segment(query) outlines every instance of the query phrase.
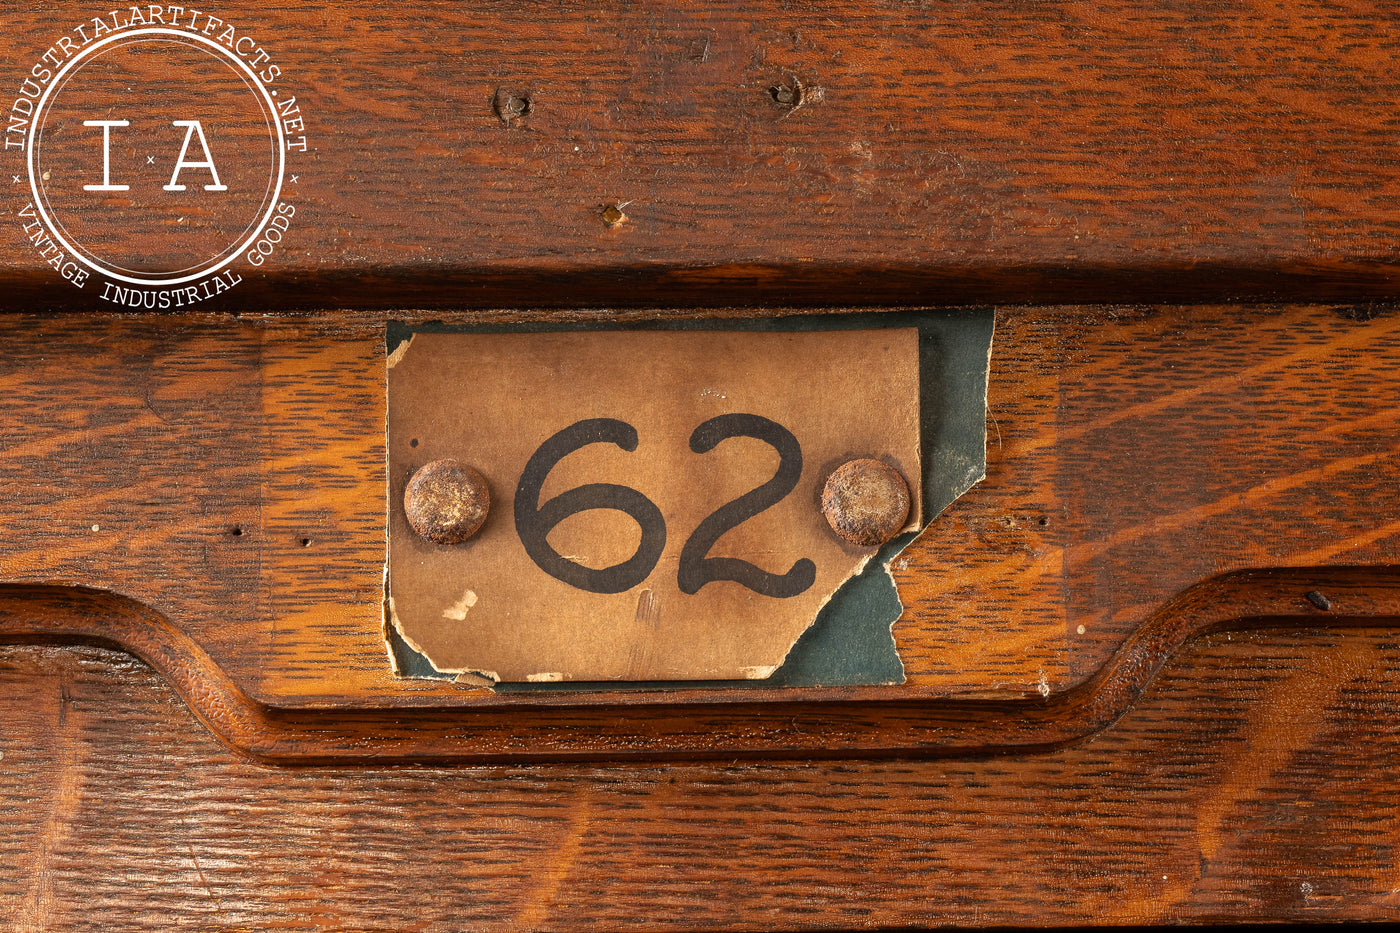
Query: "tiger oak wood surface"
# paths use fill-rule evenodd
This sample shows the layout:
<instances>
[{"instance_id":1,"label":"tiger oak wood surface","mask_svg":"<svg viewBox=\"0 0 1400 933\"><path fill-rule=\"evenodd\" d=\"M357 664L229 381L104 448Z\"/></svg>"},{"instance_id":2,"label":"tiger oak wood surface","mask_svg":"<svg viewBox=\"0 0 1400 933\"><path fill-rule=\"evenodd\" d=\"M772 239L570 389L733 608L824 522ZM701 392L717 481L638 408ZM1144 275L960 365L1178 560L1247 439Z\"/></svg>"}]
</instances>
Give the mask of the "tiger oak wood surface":
<instances>
[{"instance_id":1,"label":"tiger oak wood surface","mask_svg":"<svg viewBox=\"0 0 1400 933\"><path fill-rule=\"evenodd\" d=\"M965 695L1015 697L1068 689L1094 674L1168 599L1207 578L1246 568L1400 564L1394 476L1400 468L1400 442L1392 425L1400 402L1400 314L1348 305L1008 309L1000 315L989 388L988 478L952 507L894 565L906 611L895 630L910 684L853 692L872 701ZM0 363L4 539L0 539L0 583L78 585L110 591L149 607L186 634L254 701L284 706L569 704L572 700L496 696L479 688L394 678L383 648L385 315L343 313L322 316L12 317L0 322L7 351ZM627 703L671 702L670 694L631 697ZM481 315L433 313L434 319L481 320Z\"/></svg>"},{"instance_id":2,"label":"tiger oak wood surface","mask_svg":"<svg viewBox=\"0 0 1400 933\"><path fill-rule=\"evenodd\" d=\"M1393 919L1399 907L1393 786L1400 761L1395 706L1400 656L1393 628L1336 633L1316 630L1215 636L1173 659L1134 709L1111 728L1070 748L1038 754L945 761L614 764L440 769L267 768L236 757L212 739L159 677L127 656L92 648L0 648L0 699L7 713L0 737L0 930L218 929L336 930L869 928L924 924L1160 923L1228 919Z\"/></svg>"},{"instance_id":3,"label":"tiger oak wood surface","mask_svg":"<svg viewBox=\"0 0 1400 933\"><path fill-rule=\"evenodd\" d=\"M1395 919L1400 900L1397 842L1397 389L1395 79L1399 11L1391 4L1300 0L797 4L315 3L229 0L217 12L269 47L305 110L310 141L287 250L209 308L208 316L124 317L59 280L20 235L22 159L0 151L0 311L0 878L0 930L827 928L1145 923L1222 920ZM514 698L390 677L382 643L384 321L625 320L860 306L947 307L978 302L1028 304L1001 309L990 383L988 479L951 508L894 569L907 609L895 629L911 679L906 687L738 699L721 691ZM55 38L104 7L30 2L0 8L0 86L11 92ZM503 121L492 99L527 96L529 113ZM184 79L171 73L144 90L158 96Z\"/></svg>"},{"instance_id":4,"label":"tiger oak wood surface","mask_svg":"<svg viewBox=\"0 0 1400 933\"><path fill-rule=\"evenodd\" d=\"M1326 308L1114 308L1011 311L999 315L989 390L988 480L952 507L905 556L908 570L895 572L908 609L895 631L900 645L920 660L909 666L910 681L960 693L1032 687L1038 677L1053 690L1078 681L1100 666L1123 637L1187 582L1246 567L1397 563L1400 558L1400 492L1393 479L1400 467L1400 383L1396 379L1400 318L1378 308L1345 305Z\"/></svg>"},{"instance_id":5,"label":"tiger oak wood surface","mask_svg":"<svg viewBox=\"0 0 1400 933\"><path fill-rule=\"evenodd\" d=\"M872 697L867 690L833 688L752 693L730 689L671 689L639 694L563 691L548 697L524 696L494 709L469 710L447 704L406 707L389 699L293 709L266 706L247 696L186 632L151 609L109 593L83 588L9 585L0 590L0 643L83 643L117 647L153 665L209 730L235 750L267 763L286 765L395 764L805 758L954 757L1062 747L1091 735L1120 718L1174 652L1204 634L1319 623L1338 629L1400 621L1400 568L1352 567L1238 572L1203 581L1164 604L1093 677L1071 690L1012 700L920 697L917 693Z\"/></svg>"},{"instance_id":6,"label":"tiger oak wood surface","mask_svg":"<svg viewBox=\"0 0 1400 933\"><path fill-rule=\"evenodd\" d=\"M904 691L785 692L745 705L714 691L627 698L510 698L389 680L378 642L378 562L382 560L381 315L146 318L19 316L6 319L7 554L0 609L1 671L0 920L8 929L141 928L431 929L620 927L729 928L1392 917L1398 888L1393 846L1394 688L1400 591L1393 560L1394 320L1385 306L1014 308L1001 315L989 398L989 477L942 517L896 572L908 610L896 629L913 677ZM307 709L267 710L259 692L312 679L327 683ZM463 748L504 763L389 769L375 761L470 760ZM115 643L149 658L164 677L125 655L63 641ZM303 766L262 764L219 742L221 737L259 755ZM486 726L469 707L497 707ZM292 688L280 705L306 705Z\"/></svg>"},{"instance_id":7,"label":"tiger oak wood surface","mask_svg":"<svg viewBox=\"0 0 1400 933\"><path fill-rule=\"evenodd\" d=\"M299 209L286 249L221 300L222 307L645 305L1144 301L1394 295L1400 169L1394 154L1398 9L1388 3L1248 0L1196 5L1165 0L951 2L928 6L886 0L759 6L749 3L556 5L522 2L309 3L228 0L217 13L265 47L284 72L275 84L302 104L310 147L287 196ZM109 6L14 2L1 11L0 87L12 94L56 38ZM99 302L60 282L16 229L27 188L0 174L12 236L0 237L0 276L9 302L90 308ZM530 100L529 113L506 122L492 105L498 90ZM148 83L155 98L183 79L175 73ZM0 167L22 174L23 158L9 150ZM621 204L625 222L609 226L603 212ZM802 86L800 107L778 99Z\"/></svg>"}]
</instances>

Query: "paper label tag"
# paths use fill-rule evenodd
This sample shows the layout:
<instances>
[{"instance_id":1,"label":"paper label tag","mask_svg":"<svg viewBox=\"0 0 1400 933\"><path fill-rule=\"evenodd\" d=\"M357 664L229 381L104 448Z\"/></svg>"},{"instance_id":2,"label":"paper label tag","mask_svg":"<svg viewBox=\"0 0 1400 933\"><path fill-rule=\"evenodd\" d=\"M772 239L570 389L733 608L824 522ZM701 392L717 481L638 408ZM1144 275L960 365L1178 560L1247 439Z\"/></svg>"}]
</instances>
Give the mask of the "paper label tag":
<instances>
[{"instance_id":1,"label":"paper label tag","mask_svg":"<svg viewBox=\"0 0 1400 933\"><path fill-rule=\"evenodd\" d=\"M821 509L821 491L831 471L852 458L875 458L897 469L910 486L909 530L916 528L921 512L918 332L902 329L790 333L668 332L489 334L417 333L388 360L389 618L401 636L440 671L474 673L495 681L760 679L775 670L833 592L875 553L837 538ZM458 545L435 544L414 533L404 513L404 490L417 468L446 457L472 467L488 480L491 500L488 517L478 534Z\"/></svg>"}]
</instances>

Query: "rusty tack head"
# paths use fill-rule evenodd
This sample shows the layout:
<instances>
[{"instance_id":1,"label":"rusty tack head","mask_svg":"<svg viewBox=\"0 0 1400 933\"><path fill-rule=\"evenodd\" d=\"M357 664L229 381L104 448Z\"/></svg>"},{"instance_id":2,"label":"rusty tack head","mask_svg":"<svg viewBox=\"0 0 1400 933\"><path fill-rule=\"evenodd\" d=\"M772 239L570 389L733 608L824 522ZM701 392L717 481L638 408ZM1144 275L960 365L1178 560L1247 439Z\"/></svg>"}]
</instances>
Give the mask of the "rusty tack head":
<instances>
[{"instance_id":1,"label":"rusty tack head","mask_svg":"<svg viewBox=\"0 0 1400 933\"><path fill-rule=\"evenodd\" d=\"M404 506L407 520L415 532L434 543L448 545L461 543L476 533L486 520L490 503L487 480L477 471L453 459L439 459L418 468L407 485L404 496Z\"/></svg>"},{"instance_id":2,"label":"rusty tack head","mask_svg":"<svg viewBox=\"0 0 1400 933\"><path fill-rule=\"evenodd\" d=\"M883 462L873 459L854 459L843 464L828 476L822 495L822 511L833 530L844 540L859 547L878 547L894 537L906 524L910 508L910 496L907 483L898 471Z\"/></svg>"}]
</instances>

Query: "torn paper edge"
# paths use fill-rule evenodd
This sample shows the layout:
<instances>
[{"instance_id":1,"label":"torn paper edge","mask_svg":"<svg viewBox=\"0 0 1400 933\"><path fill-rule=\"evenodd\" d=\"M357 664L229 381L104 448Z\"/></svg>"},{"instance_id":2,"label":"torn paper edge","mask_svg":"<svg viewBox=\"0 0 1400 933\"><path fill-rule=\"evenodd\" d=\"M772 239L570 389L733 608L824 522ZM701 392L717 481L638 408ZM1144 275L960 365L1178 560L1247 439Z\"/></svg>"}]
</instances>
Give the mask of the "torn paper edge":
<instances>
[{"instance_id":1,"label":"torn paper edge","mask_svg":"<svg viewBox=\"0 0 1400 933\"><path fill-rule=\"evenodd\" d=\"M413 342L414 338L417 334L411 334L408 338L401 342L387 358L386 363L386 375L388 370L392 369L403 360ZM387 407L386 409L386 439L387 437Z\"/></svg>"},{"instance_id":2,"label":"torn paper edge","mask_svg":"<svg viewBox=\"0 0 1400 933\"><path fill-rule=\"evenodd\" d=\"M995 341L996 318L993 313L992 331L987 344L986 360L983 369L983 423L980 464L975 475L970 474L963 479L962 484L938 512L930 514L920 527L918 519L913 525L914 536L884 561L882 568L894 593L899 609L889 621L888 634L900 667L899 681L874 685L879 686L896 685L907 681L907 671L894 630L907 607L892 569L894 562L922 538L935 521L987 476L987 437L986 422L990 407L989 403L990 377ZM810 622L790 645L781 662L771 670L768 676L772 676L786 664L801 637L812 628L829 602L846 586L861 575L871 559L878 555L878 551L867 556L844 581L823 600ZM924 482L927 465L923 462L921 449L920 473L921 495L921 508L926 507L928 498ZM899 533L905 534L911 529L907 527Z\"/></svg>"},{"instance_id":3,"label":"torn paper edge","mask_svg":"<svg viewBox=\"0 0 1400 933\"><path fill-rule=\"evenodd\" d=\"M801 631L796 633L779 661L774 664L753 665L739 668L739 678L712 674L663 682L681 685L691 682L708 680L759 681L772 677L787 661L798 642L814 626L826 607L845 586L862 574L872 559L878 556L880 547L861 557L844 579L825 595ZM502 682L497 672L475 669L440 666L423 646L408 636L394 611L392 596L386 596L386 612L389 623L408 646L425 660L437 674L457 675L456 682L462 683L466 677L484 679L483 687ZM893 626L902 615L903 603L899 598L898 587L890 570L890 564L926 530L932 519L921 528L917 518L899 531L900 536L914 531L914 537L885 561L883 569L889 577L901 609L890 623L890 635L893 642ZM477 602L475 592L468 587L460 600L443 611L443 616L460 622ZM543 671L526 674L524 683L576 682L561 672ZM651 681L588 678L575 681L581 683L610 683L625 684ZM920 465L921 511L925 500L923 493L923 461ZM895 641L895 654L900 663L901 679L897 682L903 682L904 666ZM954 497L955 501L979 480L972 480ZM394 653L388 645L386 632L386 645L392 658ZM387 594L387 557L385 582Z\"/></svg>"},{"instance_id":4,"label":"torn paper edge","mask_svg":"<svg viewBox=\"0 0 1400 933\"><path fill-rule=\"evenodd\" d=\"M386 520L384 545L385 551L382 583L384 595L384 624L383 641L393 674L398 677L409 677L401 667L390 639L390 626L409 649L424 659L435 672L446 675L455 674L454 683L463 686L489 688L500 682L500 675L494 671L463 668L459 669L444 669L435 664L424 648L407 634L396 613L389 585L390 522ZM384 433L386 453L389 441L389 414L387 402L387 373L405 358L414 341L415 334L411 334L386 357L386 399ZM452 618L448 613L457 612L462 619L477 601L476 594L468 588L459 602L443 612L445 616ZM385 516L391 515L393 508L393 492L387 469L385 479Z\"/></svg>"},{"instance_id":5,"label":"torn paper edge","mask_svg":"<svg viewBox=\"0 0 1400 933\"><path fill-rule=\"evenodd\" d=\"M936 520L978 484L987 478L987 418L990 411L990 378L996 335L996 317L993 311L992 320L992 331L987 342L986 359L983 368L982 411L982 432L980 464L975 476L968 474L959 489L939 511L930 515L912 539L885 562L883 570L889 579L900 609L889 623L889 636L895 647L895 653L900 665L901 684L907 680L907 671L894 629L904 614L907 607L892 569L895 560L917 542L933 525ZM920 502L926 506L928 501L927 490L923 488Z\"/></svg>"},{"instance_id":6,"label":"torn paper edge","mask_svg":"<svg viewBox=\"0 0 1400 933\"><path fill-rule=\"evenodd\" d=\"M895 561L922 537L939 517L978 484L986 479L987 451L986 417L989 411L990 374L995 343L995 315L992 333L988 340L982 391L983 426L980 463L975 476L969 474L947 503L920 525L921 516L900 531L901 535L914 531L913 537L884 561L881 569L889 581L899 608L889 623L888 632L900 670L899 680L871 686L894 685L906 682L907 672L894 630L907 607L892 568ZM454 683L492 688L502 680L497 672L467 668L440 667L431 657L425 648L407 635L394 610L388 584L389 527L386 521L384 578L385 606L385 647L395 676L403 676L388 637L388 626L438 674L456 675ZM777 664L742 667L735 682L766 680L781 670L804 635L811 630L827 606L840 591L863 573L871 560L878 556L878 549L863 557L843 580L825 596L804 628L796 634ZM474 591L467 589L462 600L443 612L445 617L461 621L476 601ZM387 358L386 372L404 359L416 335L411 333ZM526 675L525 683L556 683L570 680L561 672L537 672ZM928 497L924 482L927 468L920 450L920 511L927 507ZM636 683L623 680L583 680L578 683ZM392 508L392 496L386 473L386 508ZM386 447L388 442L388 414L386 405L385 429ZM667 682L683 686L690 680L676 680Z\"/></svg>"},{"instance_id":7,"label":"torn paper edge","mask_svg":"<svg viewBox=\"0 0 1400 933\"><path fill-rule=\"evenodd\" d=\"M482 669L466 668L440 668L432 660L423 646L406 633L394 609L392 594L386 598L386 621L409 648L426 660L438 674L457 674L456 682L477 686L489 686L501 682L498 672ZM386 631L386 648L388 647L387 630ZM391 658L393 658L392 649L389 649Z\"/></svg>"}]
</instances>

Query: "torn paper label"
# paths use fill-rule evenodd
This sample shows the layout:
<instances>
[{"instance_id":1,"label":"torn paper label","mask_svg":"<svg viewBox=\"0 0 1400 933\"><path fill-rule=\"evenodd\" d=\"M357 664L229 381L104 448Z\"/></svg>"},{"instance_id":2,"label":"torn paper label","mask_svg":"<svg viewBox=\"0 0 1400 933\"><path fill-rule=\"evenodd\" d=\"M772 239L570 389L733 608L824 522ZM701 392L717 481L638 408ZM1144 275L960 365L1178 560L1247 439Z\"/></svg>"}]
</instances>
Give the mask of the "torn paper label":
<instances>
[{"instance_id":1,"label":"torn paper label","mask_svg":"<svg viewBox=\"0 0 1400 933\"><path fill-rule=\"evenodd\" d=\"M397 348L388 371L389 577L395 628L441 672L487 671L506 682L760 679L776 669L834 591L877 552L839 540L822 512L821 490L830 472L853 458L873 458L896 469L908 483L912 505L902 531L917 529L921 505L919 345L915 328L795 333L681 332L466 334L420 333ZM449 457L479 472L489 484L489 513L479 532L461 544L437 544L414 533L404 513L403 493L416 469Z\"/></svg>"}]
</instances>

